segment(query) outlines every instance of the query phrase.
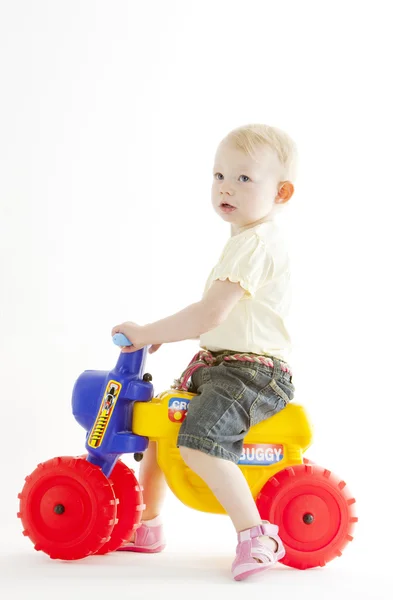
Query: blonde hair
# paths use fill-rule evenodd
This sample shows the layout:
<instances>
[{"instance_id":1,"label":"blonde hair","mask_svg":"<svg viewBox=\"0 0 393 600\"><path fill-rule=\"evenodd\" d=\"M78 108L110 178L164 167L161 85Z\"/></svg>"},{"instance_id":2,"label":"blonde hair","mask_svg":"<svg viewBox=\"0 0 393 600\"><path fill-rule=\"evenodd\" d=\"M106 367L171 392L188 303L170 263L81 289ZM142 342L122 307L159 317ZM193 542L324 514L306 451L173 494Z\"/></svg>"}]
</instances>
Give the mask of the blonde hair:
<instances>
[{"instance_id":1,"label":"blonde hair","mask_svg":"<svg viewBox=\"0 0 393 600\"><path fill-rule=\"evenodd\" d=\"M282 167L281 176L281 181L288 181L295 182L297 171L297 147L291 137L285 132L275 127L262 124L249 124L237 128L231 131L224 139L233 141L235 145L238 149L255 158L254 152L262 146L266 146L275 152Z\"/></svg>"}]
</instances>

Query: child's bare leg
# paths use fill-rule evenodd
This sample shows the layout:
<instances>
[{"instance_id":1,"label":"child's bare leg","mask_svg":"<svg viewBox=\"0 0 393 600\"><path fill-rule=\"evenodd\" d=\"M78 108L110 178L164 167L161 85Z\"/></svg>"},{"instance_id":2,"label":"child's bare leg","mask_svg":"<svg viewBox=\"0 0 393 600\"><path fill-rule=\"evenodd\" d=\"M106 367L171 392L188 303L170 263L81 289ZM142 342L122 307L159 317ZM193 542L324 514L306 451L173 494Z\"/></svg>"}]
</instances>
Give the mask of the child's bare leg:
<instances>
[{"instance_id":1,"label":"child's bare leg","mask_svg":"<svg viewBox=\"0 0 393 600\"><path fill-rule=\"evenodd\" d=\"M212 491L231 519L237 532L245 530L262 523L257 507L246 479L236 463L207 454L198 450L180 446L180 452L187 465L201 477ZM258 538L274 552L278 547L275 540L267 536L261 536Z\"/></svg>"},{"instance_id":2,"label":"child's bare leg","mask_svg":"<svg viewBox=\"0 0 393 600\"><path fill-rule=\"evenodd\" d=\"M149 520L159 515L165 498L167 486L165 478L163 473L158 465L156 457L157 449L157 443L150 440L148 448L145 452L140 467L138 480L143 488L143 500L146 507L142 516L142 520Z\"/></svg>"},{"instance_id":3,"label":"child's bare leg","mask_svg":"<svg viewBox=\"0 0 393 600\"><path fill-rule=\"evenodd\" d=\"M156 457L157 447L157 443L149 440L149 445L143 456L140 466L138 481L143 486L143 501L146 507L142 515L142 520L146 521L154 518L159 515L165 498L167 486L165 478L163 473L158 465ZM130 541L133 541L135 535L133 535Z\"/></svg>"}]
</instances>

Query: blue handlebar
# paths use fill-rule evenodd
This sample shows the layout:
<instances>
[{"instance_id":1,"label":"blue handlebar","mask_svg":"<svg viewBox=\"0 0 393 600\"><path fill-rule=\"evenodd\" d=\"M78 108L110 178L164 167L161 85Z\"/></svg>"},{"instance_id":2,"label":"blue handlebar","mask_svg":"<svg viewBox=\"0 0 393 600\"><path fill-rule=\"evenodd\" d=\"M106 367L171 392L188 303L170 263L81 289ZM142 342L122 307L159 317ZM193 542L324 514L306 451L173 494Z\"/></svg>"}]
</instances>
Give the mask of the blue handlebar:
<instances>
[{"instance_id":1,"label":"blue handlebar","mask_svg":"<svg viewBox=\"0 0 393 600\"><path fill-rule=\"evenodd\" d=\"M131 346L133 345L124 334L120 333L116 333L112 338L113 341L115 345L124 347L127 346Z\"/></svg>"}]
</instances>

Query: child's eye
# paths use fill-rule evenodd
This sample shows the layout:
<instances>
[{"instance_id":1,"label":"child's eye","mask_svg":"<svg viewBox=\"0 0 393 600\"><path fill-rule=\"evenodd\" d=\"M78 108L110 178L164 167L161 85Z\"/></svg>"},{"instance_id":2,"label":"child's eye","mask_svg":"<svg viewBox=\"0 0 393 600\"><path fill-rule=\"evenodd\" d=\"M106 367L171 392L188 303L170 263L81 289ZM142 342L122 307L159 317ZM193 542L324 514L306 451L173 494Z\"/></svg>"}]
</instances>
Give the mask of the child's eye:
<instances>
[{"instance_id":1,"label":"child's eye","mask_svg":"<svg viewBox=\"0 0 393 600\"><path fill-rule=\"evenodd\" d=\"M222 174L218 172L214 174L215 179L222 180L224 178Z\"/></svg>"},{"instance_id":2,"label":"child's eye","mask_svg":"<svg viewBox=\"0 0 393 600\"><path fill-rule=\"evenodd\" d=\"M249 177L245 175L241 175L239 178L240 181L245 182L249 181L250 179Z\"/></svg>"}]
</instances>

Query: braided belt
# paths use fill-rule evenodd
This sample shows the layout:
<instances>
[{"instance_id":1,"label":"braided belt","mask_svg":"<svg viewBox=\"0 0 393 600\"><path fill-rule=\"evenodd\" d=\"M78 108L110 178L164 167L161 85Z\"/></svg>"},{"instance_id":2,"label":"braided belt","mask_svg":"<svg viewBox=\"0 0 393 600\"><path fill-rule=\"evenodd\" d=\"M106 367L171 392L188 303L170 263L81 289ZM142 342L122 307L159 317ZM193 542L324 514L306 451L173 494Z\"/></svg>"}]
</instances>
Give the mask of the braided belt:
<instances>
[{"instance_id":1,"label":"braided belt","mask_svg":"<svg viewBox=\"0 0 393 600\"><path fill-rule=\"evenodd\" d=\"M220 364L220 359L227 361L241 361L256 362L267 366L273 369L274 365L272 358L268 355L259 355L251 353L237 353L229 354L222 352L215 356L209 350L201 350L192 358L189 364L178 379L175 379L173 384L171 385L171 389L176 389L186 391L188 391L191 386L190 378L196 369L203 367L209 367L216 363ZM280 366L282 371L287 372L292 376L292 372L287 363L283 361L279 360Z\"/></svg>"}]
</instances>

